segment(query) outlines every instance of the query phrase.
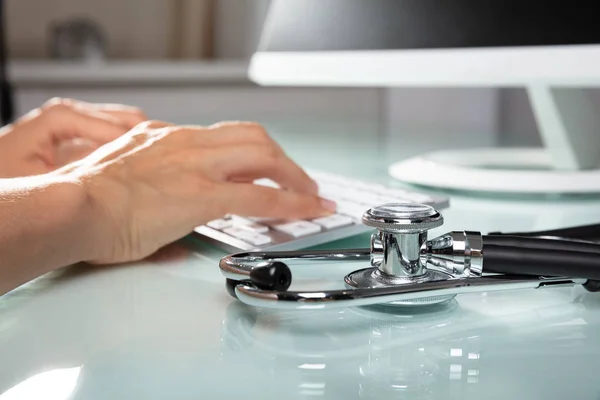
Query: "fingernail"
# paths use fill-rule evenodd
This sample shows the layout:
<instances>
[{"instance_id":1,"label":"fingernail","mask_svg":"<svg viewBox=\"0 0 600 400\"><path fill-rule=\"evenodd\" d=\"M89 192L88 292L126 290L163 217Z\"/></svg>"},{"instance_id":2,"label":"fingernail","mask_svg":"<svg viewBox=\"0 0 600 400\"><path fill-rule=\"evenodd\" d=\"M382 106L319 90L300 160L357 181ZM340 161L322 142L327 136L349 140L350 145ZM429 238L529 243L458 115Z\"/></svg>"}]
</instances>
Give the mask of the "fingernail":
<instances>
[{"instance_id":1,"label":"fingernail","mask_svg":"<svg viewBox=\"0 0 600 400\"><path fill-rule=\"evenodd\" d=\"M333 213L336 212L337 207L336 203L330 200L325 199L321 199L321 204L322 208Z\"/></svg>"}]
</instances>

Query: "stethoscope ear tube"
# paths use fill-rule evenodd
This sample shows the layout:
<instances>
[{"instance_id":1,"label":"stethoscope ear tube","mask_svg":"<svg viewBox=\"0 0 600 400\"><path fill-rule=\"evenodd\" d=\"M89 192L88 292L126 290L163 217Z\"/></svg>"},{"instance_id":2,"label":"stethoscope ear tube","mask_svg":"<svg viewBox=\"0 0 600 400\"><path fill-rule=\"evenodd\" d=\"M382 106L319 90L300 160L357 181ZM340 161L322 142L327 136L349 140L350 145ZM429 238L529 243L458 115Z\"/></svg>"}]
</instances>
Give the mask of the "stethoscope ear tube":
<instances>
[{"instance_id":1,"label":"stethoscope ear tube","mask_svg":"<svg viewBox=\"0 0 600 400\"><path fill-rule=\"evenodd\" d=\"M515 236L523 238L524 237L534 237L538 238L543 237L562 239L578 240L592 242L600 242L600 224L592 224L588 225L550 230L526 232L491 232L487 235L494 236Z\"/></svg>"},{"instance_id":2,"label":"stethoscope ear tube","mask_svg":"<svg viewBox=\"0 0 600 400\"><path fill-rule=\"evenodd\" d=\"M484 245L484 272L518 275L553 276L565 276L592 279L600 279L600 254L558 250L544 250L494 245Z\"/></svg>"},{"instance_id":3,"label":"stethoscope ear tube","mask_svg":"<svg viewBox=\"0 0 600 400\"><path fill-rule=\"evenodd\" d=\"M600 225L590 225L579 228L572 228L549 231L543 231L534 233L545 235L541 237L533 237L533 233L525 236L518 236L518 234L491 234L483 236L485 265L485 272L511 274L521 274L543 276L568 276L578 278L585 278L589 280L585 287L590 291L600 291L600 282L594 282L595 278L600 280L600 244L582 240L599 234ZM574 236L577 240L556 236L567 234Z\"/></svg>"},{"instance_id":4,"label":"stethoscope ear tube","mask_svg":"<svg viewBox=\"0 0 600 400\"><path fill-rule=\"evenodd\" d=\"M591 253L600 255L600 244L586 241L575 241L562 238L549 238L521 237L514 235L482 235L484 246L489 246L493 245L516 248L521 248L552 251L557 250L561 250L575 252Z\"/></svg>"}]
</instances>

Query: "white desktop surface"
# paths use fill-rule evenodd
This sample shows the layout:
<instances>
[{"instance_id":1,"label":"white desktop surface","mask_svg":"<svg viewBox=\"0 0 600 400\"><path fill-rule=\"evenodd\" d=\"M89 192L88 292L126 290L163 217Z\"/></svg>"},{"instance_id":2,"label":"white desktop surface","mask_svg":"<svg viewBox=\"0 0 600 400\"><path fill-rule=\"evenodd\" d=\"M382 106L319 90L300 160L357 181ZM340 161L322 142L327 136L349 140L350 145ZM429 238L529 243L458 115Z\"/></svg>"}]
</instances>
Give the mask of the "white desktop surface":
<instances>
[{"instance_id":1,"label":"white desktop surface","mask_svg":"<svg viewBox=\"0 0 600 400\"><path fill-rule=\"evenodd\" d=\"M450 306L426 313L376 314L354 309L302 312L253 310L228 296L217 263L225 253L207 245L187 240L172 245L144 262L112 267L73 266L43 277L0 298L0 400L18 398L19 392L29 399L317 399L565 399L600 399L600 294L592 294L579 287L461 295ZM600 222L600 199L517 200L453 195L451 208L443 211L446 223L431 234L457 229L486 231L540 229ZM273 133L287 151L303 165L383 181L388 163L410 153L410 148L390 149L390 138L360 133L344 138L341 132L326 134L313 129L301 135L300 131ZM341 287L344 274L358 267L354 264L315 265L294 271L297 284L309 287ZM329 247L369 246L365 235L333 243Z\"/></svg>"}]
</instances>

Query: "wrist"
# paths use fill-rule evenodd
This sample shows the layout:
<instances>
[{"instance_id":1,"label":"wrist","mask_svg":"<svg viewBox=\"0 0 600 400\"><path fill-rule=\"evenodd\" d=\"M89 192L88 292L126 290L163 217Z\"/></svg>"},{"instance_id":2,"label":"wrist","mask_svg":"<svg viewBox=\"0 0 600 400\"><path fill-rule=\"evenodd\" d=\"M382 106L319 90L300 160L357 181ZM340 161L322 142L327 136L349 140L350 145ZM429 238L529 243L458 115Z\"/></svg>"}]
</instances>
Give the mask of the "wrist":
<instances>
[{"instance_id":1,"label":"wrist","mask_svg":"<svg viewBox=\"0 0 600 400\"><path fill-rule=\"evenodd\" d=\"M43 179L44 176L40 176L41 181L34 186L32 195L37 209L40 210L39 220L34 228L36 233L45 236L47 241L54 246L55 264L56 268L86 260L86 255L93 251L93 219L92 208L86 198L85 192L81 184L75 180L64 177L57 178L47 175L48 179Z\"/></svg>"},{"instance_id":2,"label":"wrist","mask_svg":"<svg viewBox=\"0 0 600 400\"><path fill-rule=\"evenodd\" d=\"M89 225L92 218L88 211L83 190L76 181L65 179L50 175L41 175L27 178L0 179L0 294L48 272L84 260L86 255L93 250Z\"/></svg>"},{"instance_id":3,"label":"wrist","mask_svg":"<svg viewBox=\"0 0 600 400\"><path fill-rule=\"evenodd\" d=\"M100 236L98 232L101 221L100 213L90 196L84 184L78 179L68 175L64 176L59 175L53 177L44 190L43 196L39 196L42 202L39 206L46 209L49 216L44 222L43 230L50 232L58 238L58 245L63 250L64 259L62 264L65 265L89 260L99 257L97 241Z\"/></svg>"},{"instance_id":4,"label":"wrist","mask_svg":"<svg viewBox=\"0 0 600 400\"><path fill-rule=\"evenodd\" d=\"M21 198L27 205L26 224L19 223L25 231L23 241L27 242L29 237L38 245L39 252L46 252L48 269L54 269L85 260L88 254L93 253L93 236L94 220L93 209L87 199L85 189L80 182L67 175L47 174L27 178L11 179L15 191L22 193Z\"/></svg>"},{"instance_id":5,"label":"wrist","mask_svg":"<svg viewBox=\"0 0 600 400\"><path fill-rule=\"evenodd\" d=\"M123 258L118 255L124 252L123 245L127 240L125 236L127 232L119 226L118 222L123 220L124 214L128 214L129 190L127 186L117 180L107 178L101 171L74 171L66 173L70 178L76 181L76 193L71 194L73 200L76 204L77 215L75 219L77 223L76 229L82 233L82 248L80 261L103 264L117 262Z\"/></svg>"}]
</instances>

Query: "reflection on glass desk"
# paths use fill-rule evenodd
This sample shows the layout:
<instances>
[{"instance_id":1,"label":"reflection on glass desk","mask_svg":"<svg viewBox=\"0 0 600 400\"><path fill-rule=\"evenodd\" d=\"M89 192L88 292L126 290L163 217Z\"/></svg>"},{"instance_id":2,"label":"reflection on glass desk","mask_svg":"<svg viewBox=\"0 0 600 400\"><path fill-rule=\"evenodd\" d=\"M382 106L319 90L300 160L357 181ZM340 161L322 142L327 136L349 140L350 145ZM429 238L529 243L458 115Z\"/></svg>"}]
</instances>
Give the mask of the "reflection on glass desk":
<instances>
[{"instance_id":1,"label":"reflection on glass desk","mask_svg":"<svg viewBox=\"0 0 600 400\"><path fill-rule=\"evenodd\" d=\"M231 372L250 380L262 380L266 388L261 390L264 398L354 398L377 399L398 398L415 399L566 398L576 393L576 398L595 398L600 389L600 384L587 381L596 379L593 371L600 348L600 343L591 338L597 334L599 299L580 294L562 292L552 294L552 300L543 307L540 299L534 300L517 312L510 312L510 304L504 296L475 296L470 306L457 303L409 314L392 314L360 309L348 309L343 311L295 313L249 311L238 303L230 304L223 326L223 362L236 367ZM494 311L482 313L482 306Z\"/></svg>"}]
</instances>

